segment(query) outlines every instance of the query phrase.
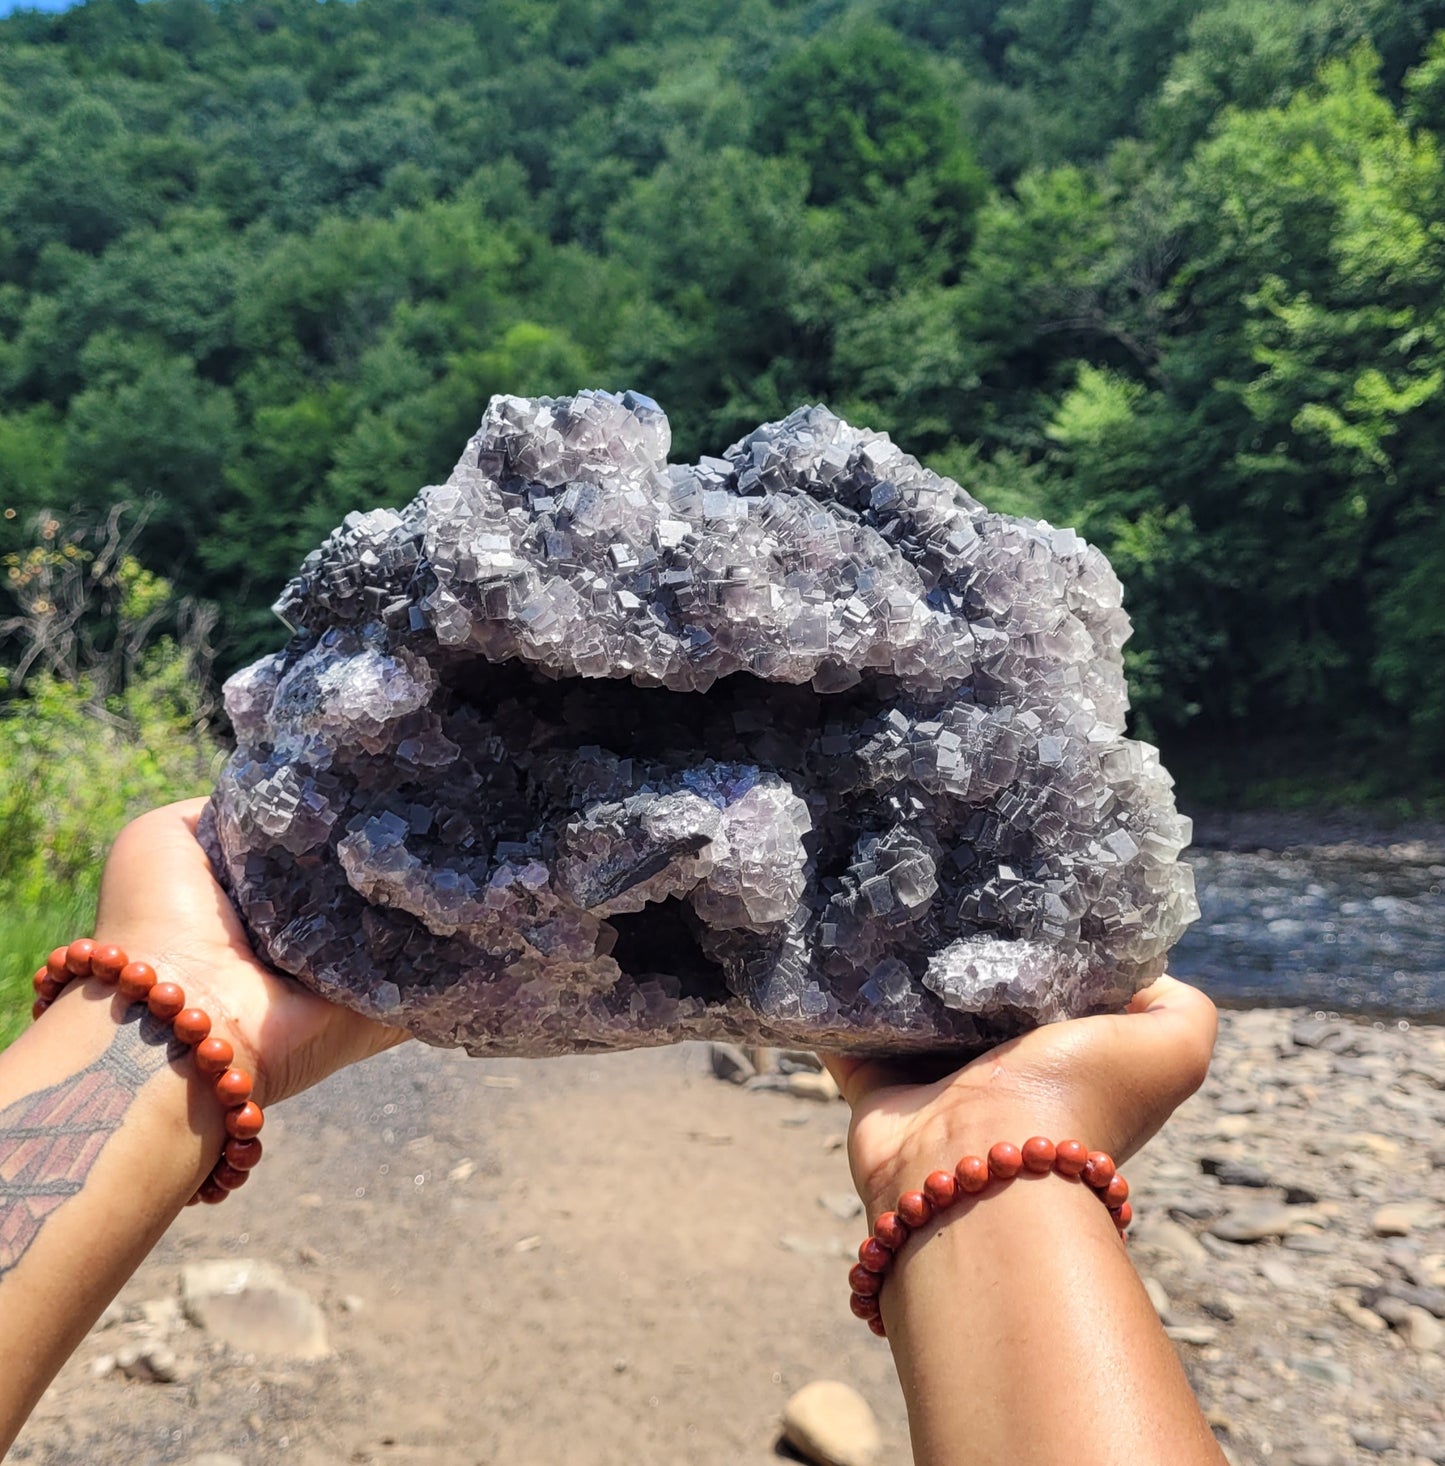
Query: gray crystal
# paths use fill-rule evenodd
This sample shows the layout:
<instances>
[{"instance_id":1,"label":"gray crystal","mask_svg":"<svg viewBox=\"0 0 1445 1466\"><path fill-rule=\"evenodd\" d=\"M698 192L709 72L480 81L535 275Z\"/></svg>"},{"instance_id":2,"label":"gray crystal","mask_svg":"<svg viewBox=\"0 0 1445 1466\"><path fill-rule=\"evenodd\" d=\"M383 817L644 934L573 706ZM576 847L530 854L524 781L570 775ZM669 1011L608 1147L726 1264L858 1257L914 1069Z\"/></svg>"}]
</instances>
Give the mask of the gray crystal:
<instances>
[{"instance_id":1,"label":"gray crystal","mask_svg":"<svg viewBox=\"0 0 1445 1466\"><path fill-rule=\"evenodd\" d=\"M588 391L568 400L497 398L446 484L425 489L403 510L351 514L306 561L275 607L294 634L286 648L232 677L225 692L238 743L204 819L201 834L263 957L316 990L438 1043L481 1053L545 1054L707 1038L860 1051L977 1050L1042 1022L1117 1008L1154 975L1196 908L1190 871L1176 860L1190 835L1153 747L1124 739L1121 588L1103 556L1070 530L992 513L878 434L855 429L820 407L804 408L694 466L668 465L669 424L649 398Z\"/></svg>"}]
</instances>

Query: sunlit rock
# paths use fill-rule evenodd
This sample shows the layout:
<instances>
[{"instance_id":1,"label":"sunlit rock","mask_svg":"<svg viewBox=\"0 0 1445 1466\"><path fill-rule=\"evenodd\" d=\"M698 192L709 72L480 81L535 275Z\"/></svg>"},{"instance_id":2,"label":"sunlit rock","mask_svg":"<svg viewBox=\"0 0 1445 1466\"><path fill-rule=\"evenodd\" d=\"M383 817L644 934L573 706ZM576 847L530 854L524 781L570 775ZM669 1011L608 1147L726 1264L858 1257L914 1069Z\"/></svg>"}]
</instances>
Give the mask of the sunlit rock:
<instances>
[{"instance_id":1,"label":"sunlit rock","mask_svg":"<svg viewBox=\"0 0 1445 1466\"><path fill-rule=\"evenodd\" d=\"M1121 588L1103 556L1069 530L992 513L893 445L814 406L757 430L718 458L668 466L668 420L646 397L585 392L569 400L497 398L446 484L425 489L403 510L350 515L306 561L275 607L294 634L284 650L235 675L225 692L238 743L203 823L203 837L264 958L320 992L436 1042L482 1053L544 1054L712 1037L860 1051L975 1050L1044 1021L1116 1008L1153 976L1196 909L1190 872L1176 860L1190 833L1153 748L1124 738Z\"/></svg>"}]
</instances>

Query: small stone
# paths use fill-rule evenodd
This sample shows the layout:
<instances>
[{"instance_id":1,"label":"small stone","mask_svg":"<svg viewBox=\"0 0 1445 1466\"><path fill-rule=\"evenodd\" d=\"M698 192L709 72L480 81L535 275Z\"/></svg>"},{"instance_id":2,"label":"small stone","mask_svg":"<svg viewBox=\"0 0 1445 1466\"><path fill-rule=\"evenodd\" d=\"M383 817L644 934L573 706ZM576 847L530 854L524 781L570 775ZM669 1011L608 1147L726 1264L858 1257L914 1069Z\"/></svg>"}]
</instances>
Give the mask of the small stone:
<instances>
[{"instance_id":1,"label":"small stone","mask_svg":"<svg viewBox=\"0 0 1445 1466\"><path fill-rule=\"evenodd\" d=\"M1380 1427L1368 1425L1356 1425L1351 1430L1351 1437L1355 1444L1362 1449L1377 1454L1383 1454L1393 1449L1394 1437L1388 1432Z\"/></svg>"},{"instance_id":2,"label":"small stone","mask_svg":"<svg viewBox=\"0 0 1445 1466\"><path fill-rule=\"evenodd\" d=\"M349 1314L357 1314L363 1312L366 1306L364 1299L357 1295L349 1294L341 1297L339 1304L342 1311Z\"/></svg>"},{"instance_id":3,"label":"small stone","mask_svg":"<svg viewBox=\"0 0 1445 1466\"><path fill-rule=\"evenodd\" d=\"M115 1367L129 1378L138 1381L160 1383L174 1383L179 1377L178 1361L174 1351L164 1344L148 1343L127 1346L117 1351L115 1358Z\"/></svg>"},{"instance_id":4,"label":"small stone","mask_svg":"<svg viewBox=\"0 0 1445 1466\"><path fill-rule=\"evenodd\" d=\"M1192 1325L1187 1324L1175 1325L1165 1325L1165 1333L1173 1341L1202 1347L1216 1342L1219 1336L1219 1330L1211 1325L1196 1324Z\"/></svg>"},{"instance_id":5,"label":"small stone","mask_svg":"<svg viewBox=\"0 0 1445 1466\"><path fill-rule=\"evenodd\" d=\"M1234 1302L1225 1294L1218 1297L1206 1298L1199 1304L1203 1312L1223 1322L1232 1322L1237 1316L1237 1310Z\"/></svg>"},{"instance_id":6,"label":"small stone","mask_svg":"<svg viewBox=\"0 0 1445 1466\"><path fill-rule=\"evenodd\" d=\"M872 1409L857 1391L839 1381L821 1380L806 1385L788 1400L783 1417L783 1437L791 1447L817 1466L871 1466L881 1452L882 1440Z\"/></svg>"},{"instance_id":7,"label":"small stone","mask_svg":"<svg viewBox=\"0 0 1445 1466\"><path fill-rule=\"evenodd\" d=\"M841 1098L836 1084L828 1073L795 1072L787 1076L787 1091L791 1096L827 1102Z\"/></svg>"},{"instance_id":8,"label":"small stone","mask_svg":"<svg viewBox=\"0 0 1445 1466\"><path fill-rule=\"evenodd\" d=\"M1271 1286L1283 1290L1290 1290L1299 1286L1300 1279L1294 1268L1280 1258L1266 1257L1259 1260L1257 1267L1258 1272Z\"/></svg>"},{"instance_id":9,"label":"small stone","mask_svg":"<svg viewBox=\"0 0 1445 1466\"><path fill-rule=\"evenodd\" d=\"M87 1371L92 1378L103 1378L114 1372L117 1366L116 1354L106 1353L93 1358L87 1367Z\"/></svg>"},{"instance_id":10,"label":"small stone","mask_svg":"<svg viewBox=\"0 0 1445 1466\"><path fill-rule=\"evenodd\" d=\"M300 1360L317 1360L330 1353L323 1316L313 1299L287 1282L276 1265L260 1260L238 1259L187 1264L182 1271L182 1305L188 1319L242 1352L277 1355Z\"/></svg>"},{"instance_id":11,"label":"small stone","mask_svg":"<svg viewBox=\"0 0 1445 1466\"><path fill-rule=\"evenodd\" d=\"M1150 1249L1172 1258L1181 1263L1202 1267L1210 1263L1210 1255L1193 1232L1183 1225L1166 1217L1146 1215L1131 1231L1131 1242L1134 1247Z\"/></svg>"},{"instance_id":12,"label":"small stone","mask_svg":"<svg viewBox=\"0 0 1445 1466\"><path fill-rule=\"evenodd\" d=\"M1327 1220L1318 1210L1272 1203L1255 1203L1232 1210L1209 1227L1210 1234L1221 1240L1236 1243L1256 1242L1273 1237L1285 1237L1302 1227L1322 1224Z\"/></svg>"},{"instance_id":13,"label":"small stone","mask_svg":"<svg viewBox=\"0 0 1445 1466\"><path fill-rule=\"evenodd\" d=\"M1400 1332L1413 1349L1423 1353L1439 1353L1445 1350L1445 1325L1430 1312L1417 1306L1408 1306Z\"/></svg>"},{"instance_id":14,"label":"small stone","mask_svg":"<svg viewBox=\"0 0 1445 1466\"><path fill-rule=\"evenodd\" d=\"M1345 1290L1334 1294L1333 1304L1337 1312L1354 1324L1370 1333L1384 1333L1389 1325L1378 1313L1364 1306L1352 1292Z\"/></svg>"},{"instance_id":15,"label":"small stone","mask_svg":"<svg viewBox=\"0 0 1445 1466\"><path fill-rule=\"evenodd\" d=\"M228 1453L208 1452L192 1458L187 1462L185 1466L246 1466L240 1458Z\"/></svg>"},{"instance_id":16,"label":"small stone","mask_svg":"<svg viewBox=\"0 0 1445 1466\"><path fill-rule=\"evenodd\" d=\"M1200 1168L1206 1174L1213 1174L1221 1185L1257 1188L1264 1188L1273 1184L1269 1175L1260 1167L1234 1160L1205 1156L1200 1159Z\"/></svg>"},{"instance_id":17,"label":"small stone","mask_svg":"<svg viewBox=\"0 0 1445 1466\"><path fill-rule=\"evenodd\" d=\"M1305 1446L1296 1450L1289 1458L1290 1466L1343 1466L1342 1458L1328 1448L1321 1446Z\"/></svg>"},{"instance_id":18,"label":"small stone","mask_svg":"<svg viewBox=\"0 0 1445 1466\"><path fill-rule=\"evenodd\" d=\"M712 1071L715 1077L728 1082L741 1085L753 1077L758 1071L739 1045L725 1042L714 1042L711 1046L710 1057Z\"/></svg>"},{"instance_id":19,"label":"small stone","mask_svg":"<svg viewBox=\"0 0 1445 1466\"><path fill-rule=\"evenodd\" d=\"M1427 1197L1411 1201L1392 1203L1378 1209L1373 1215L1371 1225L1376 1236L1387 1237L1398 1237L1407 1236L1417 1229L1435 1226L1440 1214L1440 1207Z\"/></svg>"},{"instance_id":20,"label":"small stone","mask_svg":"<svg viewBox=\"0 0 1445 1466\"><path fill-rule=\"evenodd\" d=\"M1295 1356L1288 1361L1290 1366L1299 1374L1306 1378L1337 1387L1348 1387L1352 1382L1352 1374L1348 1368L1334 1360L1318 1358L1310 1356Z\"/></svg>"}]
</instances>

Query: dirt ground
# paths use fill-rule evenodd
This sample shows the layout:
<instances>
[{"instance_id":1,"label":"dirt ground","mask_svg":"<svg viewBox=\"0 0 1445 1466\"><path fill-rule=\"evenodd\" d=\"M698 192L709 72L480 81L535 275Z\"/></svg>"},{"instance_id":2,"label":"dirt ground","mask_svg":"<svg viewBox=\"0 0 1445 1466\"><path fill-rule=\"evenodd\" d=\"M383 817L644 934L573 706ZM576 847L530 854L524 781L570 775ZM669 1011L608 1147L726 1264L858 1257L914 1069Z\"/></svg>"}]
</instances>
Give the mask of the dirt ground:
<instances>
[{"instance_id":1,"label":"dirt ground","mask_svg":"<svg viewBox=\"0 0 1445 1466\"><path fill-rule=\"evenodd\" d=\"M194 1260L245 1256L272 1260L325 1308L334 1356L308 1365L237 1356L187 1324L168 1333L183 1375L179 1383L142 1383L92 1369L146 1325L121 1322L94 1331L45 1397L9 1459L50 1463L186 1463L209 1451L252 1463L537 1464L776 1462L777 1419L790 1393L817 1376L847 1379L873 1404L891 1447L905 1448L904 1412L885 1346L847 1312L844 1262L864 1227L833 1215L851 1193L842 1142L847 1110L840 1104L738 1089L712 1077L704 1047L552 1061L479 1061L407 1045L268 1113L267 1157L250 1184L220 1207L188 1209L120 1297L122 1306L177 1296L180 1266Z\"/></svg>"},{"instance_id":2,"label":"dirt ground","mask_svg":"<svg viewBox=\"0 0 1445 1466\"><path fill-rule=\"evenodd\" d=\"M8 1459L68 1466L386 1463L390 1466L594 1466L777 1462L779 1417L789 1394L819 1376L851 1383L877 1412L888 1462L909 1459L903 1405L886 1347L847 1312L845 1264L860 1237L843 1147L845 1106L716 1080L703 1046L553 1061L479 1061L407 1045L268 1114L268 1156L250 1184L221 1207L188 1209L52 1386ZM1227 1013L1208 1084L1128 1168L1142 1222L1133 1250L1229 1459L1238 1466L1445 1462L1445 1029L1260 1011ZM183 1319L176 1304L184 1264L222 1258L269 1259L323 1308L333 1353L315 1365L237 1353ZM127 1345L150 1339L172 1352L174 1381L136 1381L112 1366ZM1382 1227L1380 1204L1405 1204L1407 1220Z\"/></svg>"}]
</instances>

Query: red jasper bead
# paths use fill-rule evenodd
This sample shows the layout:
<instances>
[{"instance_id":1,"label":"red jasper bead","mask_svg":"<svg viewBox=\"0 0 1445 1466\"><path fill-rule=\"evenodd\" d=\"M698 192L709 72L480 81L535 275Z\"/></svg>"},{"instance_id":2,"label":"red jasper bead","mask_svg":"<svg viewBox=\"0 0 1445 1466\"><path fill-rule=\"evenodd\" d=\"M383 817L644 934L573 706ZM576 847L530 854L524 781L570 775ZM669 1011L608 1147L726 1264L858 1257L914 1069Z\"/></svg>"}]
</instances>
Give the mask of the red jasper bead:
<instances>
[{"instance_id":1,"label":"red jasper bead","mask_svg":"<svg viewBox=\"0 0 1445 1466\"><path fill-rule=\"evenodd\" d=\"M1026 1141L1021 1151L1023 1168L1033 1174L1046 1174L1052 1170L1056 1160L1057 1148L1053 1141L1043 1137L1035 1136Z\"/></svg>"},{"instance_id":2,"label":"red jasper bead","mask_svg":"<svg viewBox=\"0 0 1445 1466\"><path fill-rule=\"evenodd\" d=\"M867 1296L854 1293L850 1295L850 1307L855 1316L865 1320L879 1315L880 1305L876 1296Z\"/></svg>"},{"instance_id":3,"label":"red jasper bead","mask_svg":"<svg viewBox=\"0 0 1445 1466\"><path fill-rule=\"evenodd\" d=\"M46 960L46 967L52 977L63 983L68 980L71 975L68 969L67 962L68 948L63 946L52 950Z\"/></svg>"},{"instance_id":4,"label":"red jasper bead","mask_svg":"<svg viewBox=\"0 0 1445 1466\"><path fill-rule=\"evenodd\" d=\"M988 1155L988 1166L990 1174L1000 1179L1010 1179L1018 1175L1023 1163L1022 1156L1019 1147L1009 1142L1000 1141L990 1148Z\"/></svg>"},{"instance_id":5,"label":"red jasper bead","mask_svg":"<svg viewBox=\"0 0 1445 1466\"><path fill-rule=\"evenodd\" d=\"M115 983L129 960L125 952L115 944L104 944L96 948L91 957L91 975L107 983Z\"/></svg>"},{"instance_id":6,"label":"red jasper bead","mask_svg":"<svg viewBox=\"0 0 1445 1466\"><path fill-rule=\"evenodd\" d=\"M872 1332L879 1337L886 1337L886 1329L880 1315L866 1319L867 1325Z\"/></svg>"},{"instance_id":7,"label":"red jasper bead","mask_svg":"<svg viewBox=\"0 0 1445 1466\"><path fill-rule=\"evenodd\" d=\"M955 1169L955 1176L961 1190L967 1194L978 1194L988 1185L990 1178L989 1163L983 1158L976 1155L969 1155L960 1159Z\"/></svg>"},{"instance_id":8,"label":"red jasper bead","mask_svg":"<svg viewBox=\"0 0 1445 1466\"><path fill-rule=\"evenodd\" d=\"M875 1296L880 1292L883 1285L883 1278L879 1274L869 1271L861 1262L853 1265L848 1274L848 1282L853 1293L865 1296Z\"/></svg>"},{"instance_id":9,"label":"red jasper bead","mask_svg":"<svg viewBox=\"0 0 1445 1466\"><path fill-rule=\"evenodd\" d=\"M228 1134L237 1139L251 1139L256 1137L263 1127L264 1117L260 1107L253 1102L248 1102L234 1109L228 1110L224 1118L225 1127Z\"/></svg>"},{"instance_id":10,"label":"red jasper bead","mask_svg":"<svg viewBox=\"0 0 1445 1466\"><path fill-rule=\"evenodd\" d=\"M1079 1141L1070 1139L1057 1142L1054 1168L1059 1175L1072 1178L1078 1177L1083 1171L1088 1158L1087 1148Z\"/></svg>"},{"instance_id":11,"label":"red jasper bead","mask_svg":"<svg viewBox=\"0 0 1445 1466\"><path fill-rule=\"evenodd\" d=\"M214 1205L224 1200L230 1193L217 1184L213 1176L209 1176L196 1193L196 1198L201 1202Z\"/></svg>"},{"instance_id":12,"label":"red jasper bead","mask_svg":"<svg viewBox=\"0 0 1445 1466\"><path fill-rule=\"evenodd\" d=\"M881 1213L875 1224L874 1235L885 1247L895 1252L902 1246L909 1236L910 1229L895 1210Z\"/></svg>"},{"instance_id":13,"label":"red jasper bead","mask_svg":"<svg viewBox=\"0 0 1445 1466\"><path fill-rule=\"evenodd\" d=\"M224 1106L242 1105L251 1098L253 1083L250 1075L241 1069L231 1068L218 1078L215 1087L216 1093Z\"/></svg>"},{"instance_id":14,"label":"red jasper bead","mask_svg":"<svg viewBox=\"0 0 1445 1466\"><path fill-rule=\"evenodd\" d=\"M131 962L124 967L118 977L117 988L122 997L132 1001L144 1001L157 981L157 976L153 968L143 962Z\"/></svg>"},{"instance_id":15,"label":"red jasper bead","mask_svg":"<svg viewBox=\"0 0 1445 1466\"><path fill-rule=\"evenodd\" d=\"M1133 1210L1130 1203L1126 1202L1121 1206L1111 1212L1117 1226L1121 1232L1130 1225L1133 1219Z\"/></svg>"},{"instance_id":16,"label":"red jasper bead","mask_svg":"<svg viewBox=\"0 0 1445 1466\"><path fill-rule=\"evenodd\" d=\"M866 1269L878 1274L886 1272L893 1259L893 1254L873 1235L864 1240L859 1249L859 1260Z\"/></svg>"},{"instance_id":17,"label":"red jasper bead","mask_svg":"<svg viewBox=\"0 0 1445 1466\"><path fill-rule=\"evenodd\" d=\"M936 1211L941 1211L952 1205L956 1198L958 1189L955 1176L950 1172L937 1169L924 1180L923 1192Z\"/></svg>"},{"instance_id":18,"label":"red jasper bead","mask_svg":"<svg viewBox=\"0 0 1445 1466\"><path fill-rule=\"evenodd\" d=\"M1105 1205L1112 1211L1122 1206L1128 1199L1130 1189L1127 1180L1121 1175L1116 1173L1105 1189L1102 1194Z\"/></svg>"},{"instance_id":19,"label":"red jasper bead","mask_svg":"<svg viewBox=\"0 0 1445 1466\"><path fill-rule=\"evenodd\" d=\"M50 975L47 969L42 968L33 977L33 988L37 997L49 1003L54 1001L63 990L63 986Z\"/></svg>"},{"instance_id":20,"label":"red jasper bead","mask_svg":"<svg viewBox=\"0 0 1445 1466\"><path fill-rule=\"evenodd\" d=\"M238 1189L249 1179L249 1171L235 1168L222 1161L215 1166L209 1179L228 1192Z\"/></svg>"},{"instance_id":21,"label":"red jasper bead","mask_svg":"<svg viewBox=\"0 0 1445 1466\"><path fill-rule=\"evenodd\" d=\"M82 979L91 975L91 958L96 946L95 942L88 938L81 938L69 944L66 954L66 967L71 976Z\"/></svg>"},{"instance_id":22,"label":"red jasper bead","mask_svg":"<svg viewBox=\"0 0 1445 1466\"><path fill-rule=\"evenodd\" d=\"M179 985L171 982L160 982L153 985L147 996L147 1006L154 1016L164 1021L171 1021L184 1010L186 1001L184 992Z\"/></svg>"},{"instance_id":23,"label":"red jasper bead","mask_svg":"<svg viewBox=\"0 0 1445 1466\"><path fill-rule=\"evenodd\" d=\"M230 1067L234 1058L234 1052L232 1046L224 1040L216 1037L208 1037L198 1044L194 1052L196 1065L200 1073L208 1077L218 1077Z\"/></svg>"},{"instance_id":24,"label":"red jasper bead","mask_svg":"<svg viewBox=\"0 0 1445 1466\"><path fill-rule=\"evenodd\" d=\"M37 1020L50 1006L50 1002L42 998L35 1001L32 1005L31 1013L32 1021Z\"/></svg>"},{"instance_id":25,"label":"red jasper bead","mask_svg":"<svg viewBox=\"0 0 1445 1466\"><path fill-rule=\"evenodd\" d=\"M259 1139L241 1140L232 1138L227 1140L222 1151L222 1159L237 1170L248 1170L254 1168L260 1161L263 1151L263 1144Z\"/></svg>"},{"instance_id":26,"label":"red jasper bead","mask_svg":"<svg viewBox=\"0 0 1445 1466\"><path fill-rule=\"evenodd\" d=\"M933 1207L927 1196L921 1191L914 1190L903 1193L899 1198L896 1210L901 1219L911 1228L916 1229L926 1224L933 1216Z\"/></svg>"},{"instance_id":27,"label":"red jasper bead","mask_svg":"<svg viewBox=\"0 0 1445 1466\"><path fill-rule=\"evenodd\" d=\"M1113 1179L1116 1173L1115 1163L1107 1153L1100 1151L1091 1151L1081 1174L1085 1183L1097 1190L1104 1190Z\"/></svg>"},{"instance_id":28,"label":"red jasper bead","mask_svg":"<svg viewBox=\"0 0 1445 1466\"><path fill-rule=\"evenodd\" d=\"M194 1048L209 1036L212 1021L205 1012L198 1008L186 1008L177 1014L172 1025L173 1033L178 1040Z\"/></svg>"}]
</instances>

